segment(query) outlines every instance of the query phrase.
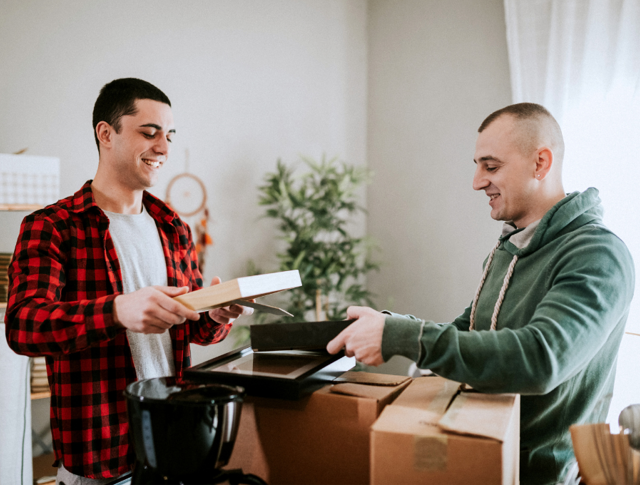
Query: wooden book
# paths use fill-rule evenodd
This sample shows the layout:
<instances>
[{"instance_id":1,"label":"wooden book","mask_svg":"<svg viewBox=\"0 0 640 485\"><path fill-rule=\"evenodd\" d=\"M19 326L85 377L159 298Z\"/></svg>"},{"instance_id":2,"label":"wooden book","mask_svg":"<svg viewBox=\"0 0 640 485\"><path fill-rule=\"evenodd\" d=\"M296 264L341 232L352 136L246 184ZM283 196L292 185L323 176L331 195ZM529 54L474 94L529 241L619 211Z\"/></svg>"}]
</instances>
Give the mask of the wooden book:
<instances>
[{"instance_id":1,"label":"wooden book","mask_svg":"<svg viewBox=\"0 0 640 485\"><path fill-rule=\"evenodd\" d=\"M301 286L301 280L298 270L280 272L253 276L242 277L188 293L174 298L188 308L198 312L202 312L236 303L279 315L291 315L285 311L276 307L253 302L245 301L277 292Z\"/></svg>"}]
</instances>

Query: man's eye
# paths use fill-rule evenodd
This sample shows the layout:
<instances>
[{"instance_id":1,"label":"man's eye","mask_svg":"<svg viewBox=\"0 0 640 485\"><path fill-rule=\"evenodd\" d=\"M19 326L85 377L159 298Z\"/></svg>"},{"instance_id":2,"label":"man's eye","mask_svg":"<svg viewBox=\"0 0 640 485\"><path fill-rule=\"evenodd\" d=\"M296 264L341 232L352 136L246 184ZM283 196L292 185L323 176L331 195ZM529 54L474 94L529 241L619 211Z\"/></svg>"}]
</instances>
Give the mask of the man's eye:
<instances>
[{"instance_id":1,"label":"man's eye","mask_svg":"<svg viewBox=\"0 0 640 485\"><path fill-rule=\"evenodd\" d=\"M172 143L172 139L169 137L167 137L167 141L170 143Z\"/></svg>"},{"instance_id":2,"label":"man's eye","mask_svg":"<svg viewBox=\"0 0 640 485\"><path fill-rule=\"evenodd\" d=\"M498 169L497 168L497 167L488 167L485 169L489 172L493 172Z\"/></svg>"},{"instance_id":3,"label":"man's eye","mask_svg":"<svg viewBox=\"0 0 640 485\"><path fill-rule=\"evenodd\" d=\"M143 132L142 135L149 139L153 139L155 136L155 134L152 134Z\"/></svg>"}]
</instances>

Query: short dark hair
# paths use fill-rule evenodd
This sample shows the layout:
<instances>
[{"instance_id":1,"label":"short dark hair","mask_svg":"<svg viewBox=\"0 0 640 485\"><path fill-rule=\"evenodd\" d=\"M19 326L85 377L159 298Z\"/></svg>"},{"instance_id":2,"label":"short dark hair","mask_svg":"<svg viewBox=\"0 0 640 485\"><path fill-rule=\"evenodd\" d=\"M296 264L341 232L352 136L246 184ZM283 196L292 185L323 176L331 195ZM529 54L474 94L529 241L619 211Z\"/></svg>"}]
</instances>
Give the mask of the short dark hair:
<instances>
[{"instance_id":1,"label":"short dark hair","mask_svg":"<svg viewBox=\"0 0 640 485\"><path fill-rule=\"evenodd\" d=\"M103 86L95 103L93 111L93 124L94 136L99 152L100 148L96 132L96 127L99 122L104 121L113 127L117 134L121 128L121 117L127 115L135 115L137 111L135 105L135 101L139 99L148 99L160 102L172 106L169 98L157 87L146 81L135 78L121 78L110 82Z\"/></svg>"},{"instance_id":2,"label":"short dark hair","mask_svg":"<svg viewBox=\"0 0 640 485\"><path fill-rule=\"evenodd\" d=\"M484 120L478 129L479 133L483 132L486 128L499 118L503 116L511 116L519 123L519 129L518 144L522 153L527 153L534 148L542 139L544 143L549 143L554 150L557 161L561 164L564 157L564 141L561 128L557 121L549 111L541 105L534 103L524 102L507 106L492 113Z\"/></svg>"},{"instance_id":3,"label":"short dark hair","mask_svg":"<svg viewBox=\"0 0 640 485\"><path fill-rule=\"evenodd\" d=\"M504 115L510 115L518 119L529 119L539 117L539 116L548 117L555 121L555 119L548 110L541 105L534 103L524 102L507 106L492 113L484 120L478 129L479 133L483 131L495 120Z\"/></svg>"}]
</instances>

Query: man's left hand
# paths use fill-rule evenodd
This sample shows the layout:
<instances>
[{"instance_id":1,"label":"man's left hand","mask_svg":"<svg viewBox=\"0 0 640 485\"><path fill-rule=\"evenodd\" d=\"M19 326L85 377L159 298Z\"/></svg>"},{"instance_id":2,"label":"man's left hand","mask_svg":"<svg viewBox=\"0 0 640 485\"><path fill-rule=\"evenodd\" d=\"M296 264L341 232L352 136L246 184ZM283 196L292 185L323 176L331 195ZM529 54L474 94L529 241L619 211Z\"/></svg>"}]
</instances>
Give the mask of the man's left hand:
<instances>
[{"instance_id":1,"label":"man's left hand","mask_svg":"<svg viewBox=\"0 0 640 485\"><path fill-rule=\"evenodd\" d=\"M209 316L218 323L223 324L229 324L242 315L251 315L253 312L253 308L241 306L241 305L234 304L229 306L214 309L209 311ZM212 279L211 286L216 285L221 283L221 279L217 276Z\"/></svg>"},{"instance_id":2,"label":"man's left hand","mask_svg":"<svg viewBox=\"0 0 640 485\"><path fill-rule=\"evenodd\" d=\"M347 309L347 315L348 319L357 319L327 345L327 351L333 355L344 348L346 356L351 357L355 356L356 360L368 365L377 366L384 363L381 352L381 347L383 331L385 322L385 316L379 312L367 307L352 306Z\"/></svg>"}]
</instances>

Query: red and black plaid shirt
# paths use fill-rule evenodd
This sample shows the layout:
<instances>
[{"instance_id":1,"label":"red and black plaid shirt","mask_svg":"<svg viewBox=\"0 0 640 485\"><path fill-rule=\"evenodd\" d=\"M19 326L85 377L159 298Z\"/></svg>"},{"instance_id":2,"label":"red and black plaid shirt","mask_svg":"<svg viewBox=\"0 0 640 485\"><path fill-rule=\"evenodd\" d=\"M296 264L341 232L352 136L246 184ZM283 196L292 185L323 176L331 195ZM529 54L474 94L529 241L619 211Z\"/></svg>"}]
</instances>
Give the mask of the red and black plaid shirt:
<instances>
[{"instance_id":1,"label":"red and black plaid shirt","mask_svg":"<svg viewBox=\"0 0 640 485\"><path fill-rule=\"evenodd\" d=\"M90 180L74 195L29 215L24 219L9 272L10 290L5 320L8 345L17 353L29 356L45 355L51 395L51 427L56 458L72 473L91 478L106 478L118 476L130 469L133 458L133 447L129 446L127 412L123 390L137 378L125 330L113 322L113 300L123 292L122 274L109 228L109 220L95 203ZM160 200L145 192L142 201L156 223L164 252L169 286L188 286L193 291L203 286L189 227ZM189 343L210 344L223 340L232 325L220 325L203 313L198 322L187 322L170 328L176 376L181 376L190 363Z\"/></svg>"}]
</instances>

